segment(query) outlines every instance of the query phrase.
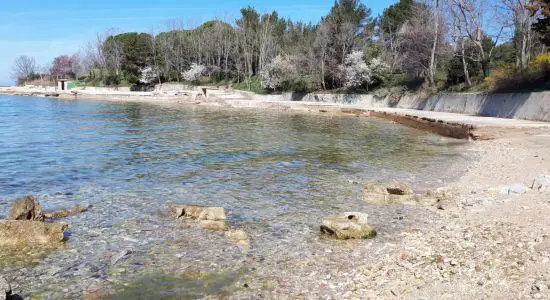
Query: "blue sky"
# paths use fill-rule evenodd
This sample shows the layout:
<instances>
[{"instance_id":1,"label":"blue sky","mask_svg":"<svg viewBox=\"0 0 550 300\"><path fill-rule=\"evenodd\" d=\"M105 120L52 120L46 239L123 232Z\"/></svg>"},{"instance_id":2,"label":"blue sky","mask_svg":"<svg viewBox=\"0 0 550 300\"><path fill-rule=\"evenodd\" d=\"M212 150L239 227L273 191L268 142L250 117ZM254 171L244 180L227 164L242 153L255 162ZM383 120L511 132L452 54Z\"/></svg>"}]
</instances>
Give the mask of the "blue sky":
<instances>
[{"instance_id":1,"label":"blue sky","mask_svg":"<svg viewBox=\"0 0 550 300\"><path fill-rule=\"evenodd\" d=\"M200 1L176 0L96 0L90 1L70 0L19 0L17 1L3 1L0 13L0 85L10 85L14 83L10 77L12 65L16 57L23 54L35 57L39 65L47 65L56 55L76 53L87 41L94 39L96 33L112 29L122 32L130 31L157 32L167 30L174 19L192 25L201 23L214 18L224 19L230 21L238 17L240 8L251 5L261 12L276 10L283 16L298 20L316 22L327 13L334 2L330 0L264 0L260 1L244 0L227 0L223 1L205 0ZM363 0L365 4L373 10L373 16L378 15L386 7L392 4L397 0L385 0L369 1Z\"/></svg>"}]
</instances>

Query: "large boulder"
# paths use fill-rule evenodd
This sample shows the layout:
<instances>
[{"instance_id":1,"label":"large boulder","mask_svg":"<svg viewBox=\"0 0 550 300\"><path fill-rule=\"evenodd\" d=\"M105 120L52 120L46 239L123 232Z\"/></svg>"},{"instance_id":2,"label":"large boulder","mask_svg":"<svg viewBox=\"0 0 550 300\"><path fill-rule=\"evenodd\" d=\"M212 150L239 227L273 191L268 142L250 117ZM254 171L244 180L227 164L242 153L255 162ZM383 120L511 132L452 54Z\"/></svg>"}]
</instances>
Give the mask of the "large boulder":
<instances>
[{"instance_id":1,"label":"large boulder","mask_svg":"<svg viewBox=\"0 0 550 300\"><path fill-rule=\"evenodd\" d=\"M170 212L173 217L178 218L188 218L196 220L222 221L226 220L226 216L225 211L223 207L207 207L191 205L171 205L170 208Z\"/></svg>"},{"instance_id":2,"label":"large boulder","mask_svg":"<svg viewBox=\"0 0 550 300\"><path fill-rule=\"evenodd\" d=\"M39 202L32 196L27 196L22 199L16 200L13 204L10 213L9 220L25 220L40 221L44 221L44 215L43 210Z\"/></svg>"},{"instance_id":3,"label":"large boulder","mask_svg":"<svg viewBox=\"0 0 550 300\"><path fill-rule=\"evenodd\" d=\"M320 228L322 233L330 237L338 239L364 239L376 237L376 231L369 226L368 221L368 214L357 212L348 212L340 216L330 216L325 218Z\"/></svg>"},{"instance_id":4,"label":"large boulder","mask_svg":"<svg viewBox=\"0 0 550 300\"><path fill-rule=\"evenodd\" d=\"M67 224L59 223L47 223L36 221L3 220L0 220L0 247L7 246L12 246L45 245L60 243L64 241L64 233L68 226Z\"/></svg>"}]
</instances>

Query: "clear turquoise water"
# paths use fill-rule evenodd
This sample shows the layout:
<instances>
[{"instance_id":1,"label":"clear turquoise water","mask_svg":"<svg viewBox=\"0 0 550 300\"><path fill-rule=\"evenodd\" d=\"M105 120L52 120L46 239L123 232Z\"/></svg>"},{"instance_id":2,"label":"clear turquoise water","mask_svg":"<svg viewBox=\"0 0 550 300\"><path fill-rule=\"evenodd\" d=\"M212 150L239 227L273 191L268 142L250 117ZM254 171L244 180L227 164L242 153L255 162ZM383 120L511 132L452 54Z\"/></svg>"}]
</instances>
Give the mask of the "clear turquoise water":
<instances>
[{"instance_id":1,"label":"clear turquoise water","mask_svg":"<svg viewBox=\"0 0 550 300\"><path fill-rule=\"evenodd\" d=\"M303 247L311 247L320 241L314 233L322 216L350 210L368 211L374 217L373 224L384 224L384 209L375 211L361 201L361 186L350 181L363 183L373 180L399 180L413 184L418 190L439 186L452 175L445 172L446 167L461 159L457 144L453 141L388 122L364 118L326 116L246 110L230 110L138 104L122 104L87 101L65 101L28 97L0 96L0 216L7 216L11 201L20 196L34 193L48 210L92 204L90 212L66 220L71 226L71 236L65 249L50 255L29 271L17 265L4 271L13 273L21 285L30 278L43 278L29 287L30 292L64 296L79 296L87 289L82 283L91 278L102 287L110 287L112 277L121 282L138 279L140 274L152 271L144 261L155 261L155 270L165 273L177 273L186 268L166 258L185 251L174 245L180 237L181 228L163 215L168 203L191 203L225 207L230 216L230 225L247 229L252 241L252 251L261 254L278 248L284 257L287 248L297 252ZM236 254L215 256L199 245L186 248L184 255L207 264L218 263L217 273L232 269L231 260ZM132 259L141 262L121 274L113 275L107 259L122 249L133 249ZM205 237L203 232L189 230L187 239L212 239L211 243L225 243L216 237ZM66 271L42 277L53 264ZM60 282L73 287L67 291L54 289ZM159 245L165 245L165 251L155 252ZM148 234L159 229L163 234Z\"/></svg>"}]
</instances>

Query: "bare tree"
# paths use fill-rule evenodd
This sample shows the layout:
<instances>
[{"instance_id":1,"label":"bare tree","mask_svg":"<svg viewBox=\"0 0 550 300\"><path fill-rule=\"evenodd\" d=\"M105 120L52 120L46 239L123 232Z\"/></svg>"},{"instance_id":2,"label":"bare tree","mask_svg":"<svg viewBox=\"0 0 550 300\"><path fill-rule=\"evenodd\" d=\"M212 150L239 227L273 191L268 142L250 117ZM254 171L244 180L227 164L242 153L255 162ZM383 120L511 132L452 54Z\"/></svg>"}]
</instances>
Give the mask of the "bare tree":
<instances>
[{"instance_id":1,"label":"bare tree","mask_svg":"<svg viewBox=\"0 0 550 300\"><path fill-rule=\"evenodd\" d=\"M12 68L13 73L12 74L13 78L18 80L22 79L24 80L37 72L37 66L34 58L26 55L22 55L16 59Z\"/></svg>"},{"instance_id":2,"label":"bare tree","mask_svg":"<svg viewBox=\"0 0 550 300\"><path fill-rule=\"evenodd\" d=\"M533 16L529 10L529 7L533 4L531 0L501 0L505 11L510 15L509 19L513 20L514 36L514 47L516 51L516 65L519 69L523 70L527 69L529 60L530 60L533 46L533 37L531 28L536 16Z\"/></svg>"},{"instance_id":3,"label":"bare tree","mask_svg":"<svg viewBox=\"0 0 550 300\"><path fill-rule=\"evenodd\" d=\"M490 63L492 58L493 52L499 40L505 26L501 26L494 40L489 47L484 42L487 37L486 35L488 30L484 30L483 21L488 18L488 10L483 0L450 0L451 6L457 9L458 12L460 25L470 40L478 49L478 56L477 61L479 61L484 76L488 76Z\"/></svg>"}]
</instances>

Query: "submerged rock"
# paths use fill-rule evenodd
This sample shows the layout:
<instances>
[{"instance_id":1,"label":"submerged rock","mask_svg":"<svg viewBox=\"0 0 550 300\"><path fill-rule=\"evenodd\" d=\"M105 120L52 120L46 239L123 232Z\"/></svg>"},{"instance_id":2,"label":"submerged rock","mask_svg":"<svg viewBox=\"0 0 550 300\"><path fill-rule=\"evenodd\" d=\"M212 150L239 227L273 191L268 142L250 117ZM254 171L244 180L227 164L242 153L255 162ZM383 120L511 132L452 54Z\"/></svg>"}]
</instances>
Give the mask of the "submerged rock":
<instances>
[{"instance_id":1,"label":"submerged rock","mask_svg":"<svg viewBox=\"0 0 550 300\"><path fill-rule=\"evenodd\" d=\"M171 205L170 208L171 215L176 218L189 218L197 220L223 221L227 219L226 218L225 211L223 207L207 207L191 205Z\"/></svg>"},{"instance_id":2,"label":"submerged rock","mask_svg":"<svg viewBox=\"0 0 550 300\"><path fill-rule=\"evenodd\" d=\"M38 245L44 245L64 242L64 233L68 226L67 224L59 223L47 223L35 221L3 220L0 223L0 246L15 246Z\"/></svg>"},{"instance_id":3,"label":"submerged rock","mask_svg":"<svg viewBox=\"0 0 550 300\"><path fill-rule=\"evenodd\" d=\"M9 220L23 220L40 221L44 221L45 216L44 215L43 210L40 204L34 197L29 195L25 197L14 202L10 211L10 215Z\"/></svg>"},{"instance_id":4,"label":"submerged rock","mask_svg":"<svg viewBox=\"0 0 550 300\"><path fill-rule=\"evenodd\" d=\"M12 292L10 283L4 278L5 277L0 276L0 292L5 296L1 296L1 293L0 295L0 299L5 299L7 300L11 298L11 296ZM6 298L1 298L4 297L5 297Z\"/></svg>"},{"instance_id":5,"label":"submerged rock","mask_svg":"<svg viewBox=\"0 0 550 300\"><path fill-rule=\"evenodd\" d=\"M215 231L225 231L229 230L229 226L223 221L203 220L199 220L199 226L204 229Z\"/></svg>"},{"instance_id":6,"label":"submerged rock","mask_svg":"<svg viewBox=\"0 0 550 300\"><path fill-rule=\"evenodd\" d=\"M91 206L86 207L76 206L69 210L65 209L63 209L58 211L47 213L45 213L45 219L60 219L69 217L78 214L88 211Z\"/></svg>"},{"instance_id":7,"label":"submerged rock","mask_svg":"<svg viewBox=\"0 0 550 300\"><path fill-rule=\"evenodd\" d=\"M320 228L321 232L326 235L338 239L364 239L376 237L376 231L370 227L367 221L368 215L364 213L356 212L348 212L341 216L330 216L325 218Z\"/></svg>"},{"instance_id":8,"label":"submerged rock","mask_svg":"<svg viewBox=\"0 0 550 300\"><path fill-rule=\"evenodd\" d=\"M395 182L387 185L372 183L366 185L363 192L363 198L366 202L378 204L416 204L421 203L432 204L438 201L435 197L418 195L408 186L404 184Z\"/></svg>"},{"instance_id":9,"label":"submerged rock","mask_svg":"<svg viewBox=\"0 0 550 300\"><path fill-rule=\"evenodd\" d=\"M191 205L170 205L170 214L175 218L184 220L189 219L198 221L199 227L209 230L218 231L225 231L229 230L229 226L225 222L226 218L225 211L223 207L207 207Z\"/></svg>"},{"instance_id":10,"label":"submerged rock","mask_svg":"<svg viewBox=\"0 0 550 300\"><path fill-rule=\"evenodd\" d=\"M230 230L226 232L226 234L227 238L233 242L234 242L238 244L247 247L249 246L249 240L248 236L245 231L241 230Z\"/></svg>"}]
</instances>

